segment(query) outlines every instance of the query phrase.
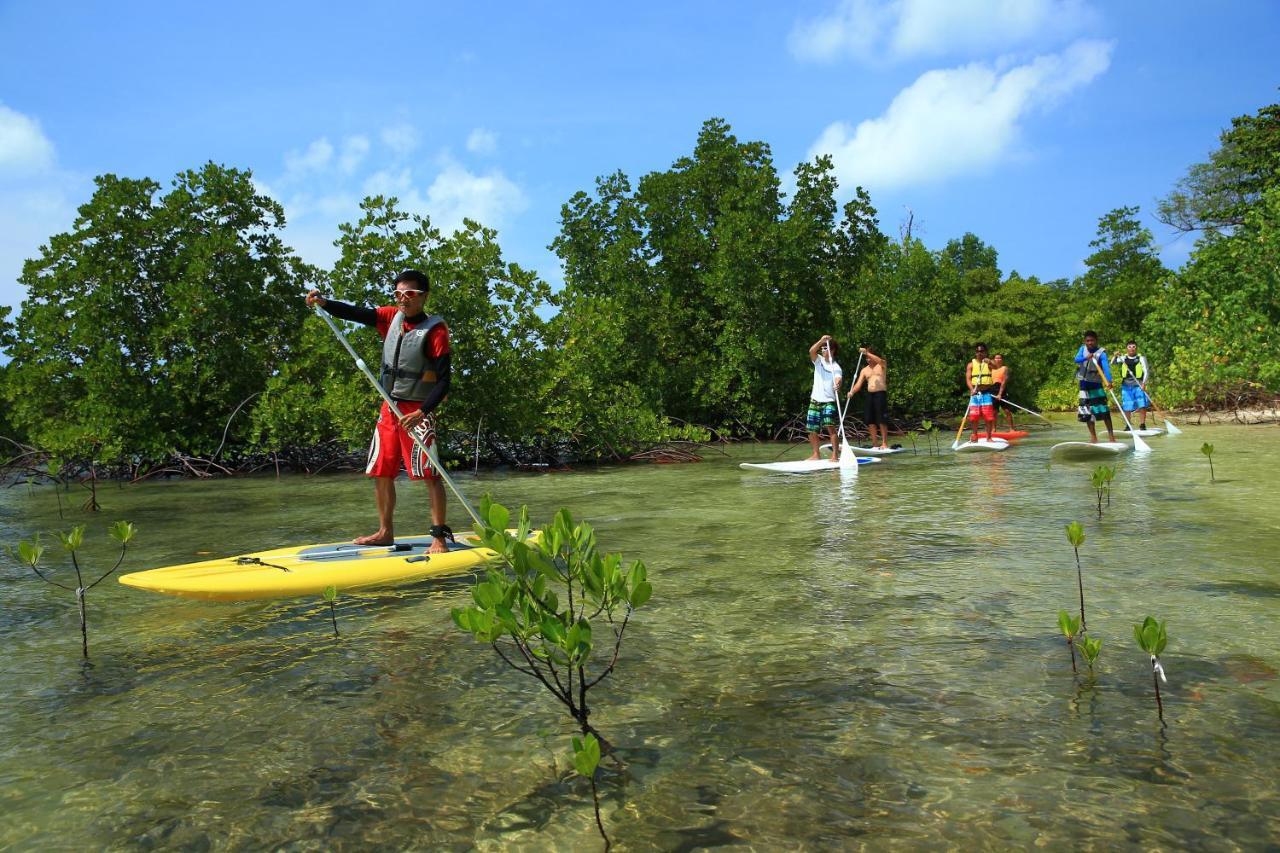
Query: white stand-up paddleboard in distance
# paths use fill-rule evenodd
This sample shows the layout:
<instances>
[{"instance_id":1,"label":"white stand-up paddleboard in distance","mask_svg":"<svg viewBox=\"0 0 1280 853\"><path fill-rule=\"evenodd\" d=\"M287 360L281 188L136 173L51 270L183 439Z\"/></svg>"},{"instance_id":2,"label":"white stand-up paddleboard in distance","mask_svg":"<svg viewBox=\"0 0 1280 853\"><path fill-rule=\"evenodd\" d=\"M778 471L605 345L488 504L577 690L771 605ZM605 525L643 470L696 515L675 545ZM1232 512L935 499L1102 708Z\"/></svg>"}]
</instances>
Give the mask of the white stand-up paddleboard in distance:
<instances>
[{"instance_id":1,"label":"white stand-up paddleboard in distance","mask_svg":"<svg viewBox=\"0 0 1280 853\"><path fill-rule=\"evenodd\" d=\"M1163 435L1165 431L1159 428L1147 428L1134 430L1126 429L1117 430L1116 432L1130 435L1135 434L1142 438Z\"/></svg>"},{"instance_id":2,"label":"white stand-up paddleboard in distance","mask_svg":"<svg viewBox=\"0 0 1280 853\"><path fill-rule=\"evenodd\" d=\"M825 471L838 472L842 467L839 462L834 462L828 459L819 460L796 460L780 462L762 463L740 463L741 468L749 470L756 470L777 473L801 474ZM857 461L858 465L866 465L882 461L876 458L858 457Z\"/></svg>"},{"instance_id":3,"label":"white stand-up paddleboard in distance","mask_svg":"<svg viewBox=\"0 0 1280 853\"><path fill-rule=\"evenodd\" d=\"M1133 450L1133 444L1126 442L1103 442L1069 441L1054 445L1050 450L1051 455L1063 459L1075 459L1082 460L1111 457Z\"/></svg>"},{"instance_id":4,"label":"white stand-up paddleboard in distance","mask_svg":"<svg viewBox=\"0 0 1280 853\"><path fill-rule=\"evenodd\" d=\"M968 441L961 444L955 448L955 452L960 453L989 452L997 452L1006 450L1011 445L1007 440L995 438L988 440L983 437L976 441Z\"/></svg>"}]
</instances>

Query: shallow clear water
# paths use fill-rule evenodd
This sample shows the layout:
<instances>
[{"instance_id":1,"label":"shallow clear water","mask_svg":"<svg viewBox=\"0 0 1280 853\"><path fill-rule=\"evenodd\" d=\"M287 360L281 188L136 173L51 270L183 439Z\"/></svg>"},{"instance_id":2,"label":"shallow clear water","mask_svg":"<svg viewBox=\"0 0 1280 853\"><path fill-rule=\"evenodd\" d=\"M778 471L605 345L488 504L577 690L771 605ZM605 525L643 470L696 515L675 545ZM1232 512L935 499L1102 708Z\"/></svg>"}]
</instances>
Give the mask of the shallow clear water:
<instances>
[{"instance_id":1,"label":"shallow clear water","mask_svg":"<svg viewBox=\"0 0 1280 853\"><path fill-rule=\"evenodd\" d=\"M628 768L602 776L606 827L628 849L683 849L739 843L774 848L1110 846L1227 849L1280 845L1280 495L1280 429L1220 426L1150 440L1152 457L1120 459L1110 511L1098 522L1087 463L1048 464L1049 444L1079 435L1070 425L993 456L901 456L863 469L854 486L833 475L783 476L740 471L738 461L770 461L784 447L751 444L691 465L625 467L564 474L460 476L473 498L485 490L544 519L561 504L597 525L602 544L648 562L656 595L633 621L618 672L595 699L593 722L623 750ZM595 848L589 787L569 771L567 719L549 698L451 625L448 610L469 600L466 577L340 600L338 640L320 600L216 605L146 594L109 581L90 592L92 667L82 667L73 597L39 582L4 557L0 631L0 848L18 847ZM111 556L104 526L125 517L140 529L126 570L367 532L373 519L371 487L358 476L160 483L104 488L83 555L95 567ZM1062 525L1082 520L1088 626L1104 643L1096 678L1073 677L1055 614L1076 607L1075 567ZM6 542L86 518L74 509L60 522L52 489L18 486L0 493L0 537ZM1164 731L1158 725L1148 662L1132 640L1132 624L1149 614L1168 620ZM401 533L422 529L424 499L401 484ZM1199 446L1214 441L1215 485Z\"/></svg>"}]
</instances>

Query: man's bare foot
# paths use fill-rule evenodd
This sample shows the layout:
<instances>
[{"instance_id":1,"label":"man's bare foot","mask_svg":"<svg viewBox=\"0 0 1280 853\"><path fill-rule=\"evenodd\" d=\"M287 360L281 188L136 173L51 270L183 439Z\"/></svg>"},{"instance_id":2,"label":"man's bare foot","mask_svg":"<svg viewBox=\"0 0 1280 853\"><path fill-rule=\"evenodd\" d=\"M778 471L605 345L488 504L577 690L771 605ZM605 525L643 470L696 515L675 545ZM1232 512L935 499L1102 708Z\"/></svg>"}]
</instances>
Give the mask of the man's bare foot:
<instances>
[{"instance_id":1,"label":"man's bare foot","mask_svg":"<svg viewBox=\"0 0 1280 853\"><path fill-rule=\"evenodd\" d=\"M431 546L429 550L429 554L441 554L448 553L448 548L446 540L443 538L434 538Z\"/></svg>"},{"instance_id":2,"label":"man's bare foot","mask_svg":"<svg viewBox=\"0 0 1280 853\"><path fill-rule=\"evenodd\" d=\"M359 537L353 540L353 544L368 546L389 546L394 544L394 536L379 529L376 533Z\"/></svg>"}]
</instances>

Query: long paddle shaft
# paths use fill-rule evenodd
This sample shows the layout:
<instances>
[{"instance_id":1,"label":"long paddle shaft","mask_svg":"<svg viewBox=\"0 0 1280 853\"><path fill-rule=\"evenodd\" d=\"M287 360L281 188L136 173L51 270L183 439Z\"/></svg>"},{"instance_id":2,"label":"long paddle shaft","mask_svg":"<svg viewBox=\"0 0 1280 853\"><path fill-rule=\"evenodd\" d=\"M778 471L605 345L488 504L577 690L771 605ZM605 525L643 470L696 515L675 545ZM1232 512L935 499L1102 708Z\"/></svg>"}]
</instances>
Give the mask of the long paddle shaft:
<instances>
[{"instance_id":1,"label":"long paddle shaft","mask_svg":"<svg viewBox=\"0 0 1280 853\"><path fill-rule=\"evenodd\" d=\"M840 412L840 431L842 439L847 444L845 440L845 420L847 416L847 404L841 412L840 409L840 398L833 385L833 392L836 396L838 409ZM853 378L852 383L856 383L859 373L863 357L863 353L860 350L853 374Z\"/></svg>"},{"instance_id":2,"label":"long paddle shaft","mask_svg":"<svg viewBox=\"0 0 1280 853\"><path fill-rule=\"evenodd\" d=\"M398 421L402 416L398 406L351 345L346 337L332 319L320 306L316 304L315 311L328 325L340 342L356 362L357 366L387 404ZM431 465L454 494L476 524L478 529L484 525L477 512L464 497L453 480L439 463L433 459L428 449L412 431L406 430L414 444L422 451Z\"/></svg>"},{"instance_id":3,"label":"long paddle shaft","mask_svg":"<svg viewBox=\"0 0 1280 853\"><path fill-rule=\"evenodd\" d=\"M1047 423L1052 427L1054 427L1052 421L1033 411L1017 404L1004 397L1003 402L1027 413L1039 418Z\"/></svg>"},{"instance_id":4,"label":"long paddle shaft","mask_svg":"<svg viewBox=\"0 0 1280 853\"><path fill-rule=\"evenodd\" d=\"M829 345L824 347L824 356L827 363L828 371L832 373L832 392L839 419L840 455L839 463L842 470L849 470L851 465L852 473L857 474L858 464L852 450L847 441L844 429L844 413L840 404L839 389L835 382Z\"/></svg>"},{"instance_id":5,"label":"long paddle shaft","mask_svg":"<svg viewBox=\"0 0 1280 853\"><path fill-rule=\"evenodd\" d=\"M960 446L960 438L964 431L970 406L968 401L973 395L969 395L965 405L965 412L955 438L952 445L952 449L955 450Z\"/></svg>"}]
</instances>

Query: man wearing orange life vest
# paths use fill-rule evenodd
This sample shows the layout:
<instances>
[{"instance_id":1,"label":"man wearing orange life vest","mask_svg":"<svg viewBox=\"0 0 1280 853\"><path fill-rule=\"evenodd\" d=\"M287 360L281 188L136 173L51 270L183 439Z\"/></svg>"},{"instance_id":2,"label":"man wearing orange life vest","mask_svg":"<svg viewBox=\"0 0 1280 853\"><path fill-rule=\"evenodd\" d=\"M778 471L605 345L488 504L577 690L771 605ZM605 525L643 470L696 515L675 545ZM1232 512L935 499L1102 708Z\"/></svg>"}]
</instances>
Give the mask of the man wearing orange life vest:
<instances>
[{"instance_id":1,"label":"man wearing orange life vest","mask_svg":"<svg viewBox=\"0 0 1280 853\"><path fill-rule=\"evenodd\" d=\"M993 403L998 427L999 412L1003 410L1008 418L1010 432L1016 431L1016 426L1014 422L1013 408L1005 399L1011 375L1009 368L1004 364L1003 356L997 352L992 358L993 362L992 377L995 392Z\"/></svg>"}]
</instances>

